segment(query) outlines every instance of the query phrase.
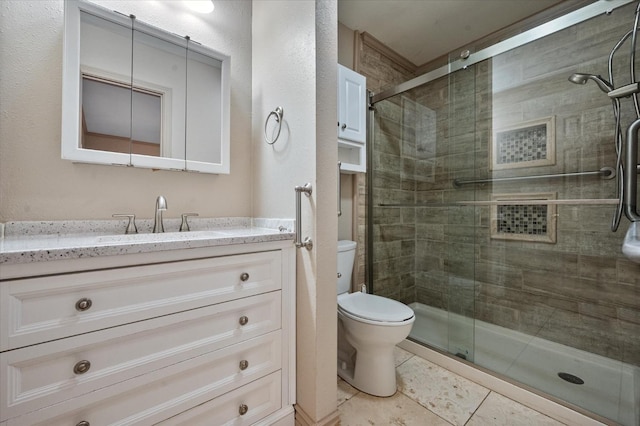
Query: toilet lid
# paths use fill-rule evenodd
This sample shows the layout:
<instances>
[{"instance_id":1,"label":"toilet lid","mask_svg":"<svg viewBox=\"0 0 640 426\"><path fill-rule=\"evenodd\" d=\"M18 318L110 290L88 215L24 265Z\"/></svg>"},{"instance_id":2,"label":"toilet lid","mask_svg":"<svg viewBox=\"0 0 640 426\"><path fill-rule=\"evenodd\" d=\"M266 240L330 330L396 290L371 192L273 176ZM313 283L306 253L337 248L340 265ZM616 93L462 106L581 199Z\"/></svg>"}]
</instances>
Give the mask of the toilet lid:
<instances>
[{"instance_id":1,"label":"toilet lid","mask_svg":"<svg viewBox=\"0 0 640 426\"><path fill-rule=\"evenodd\" d=\"M387 298L361 292L356 292L348 294L342 295L338 298L338 308L354 316L374 321L387 322L401 322L409 319L413 317L414 313L412 309L403 303Z\"/></svg>"}]
</instances>

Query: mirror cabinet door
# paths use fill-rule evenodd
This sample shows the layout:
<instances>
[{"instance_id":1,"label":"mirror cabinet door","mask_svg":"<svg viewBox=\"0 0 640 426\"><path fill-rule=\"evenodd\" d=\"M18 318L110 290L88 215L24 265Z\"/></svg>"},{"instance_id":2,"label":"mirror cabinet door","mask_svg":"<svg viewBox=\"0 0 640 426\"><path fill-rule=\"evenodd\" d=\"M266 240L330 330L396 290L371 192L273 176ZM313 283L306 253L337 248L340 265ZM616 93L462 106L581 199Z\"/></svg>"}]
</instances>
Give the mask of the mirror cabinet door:
<instances>
[{"instance_id":1,"label":"mirror cabinet door","mask_svg":"<svg viewBox=\"0 0 640 426\"><path fill-rule=\"evenodd\" d=\"M98 15L76 10L70 26L68 20L65 24L65 56L63 78L63 102L62 157L82 161L124 165L130 165L131 101L132 61L131 28L127 18L113 21ZM75 33L84 35L81 39L74 37Z\"/></svg>"},{"instance_id":2,"label":"mirror cabinet door","mask_svg":"<svg viewBox=\"0 0 640 426\"><path fill-rule=\"evenodd\" d=\"M187 89L187 40L178 37L168 40L160 33L153 34L146 28L141 28L138 22L134 20L133 43L133 80L134 92L139 91L148 95L134 98L133 116L134 128L132 143L132 166L181 170L185 170L185 126Z\"/></svg>"},{"instance_id":3,"label":"mirror cabinet door","mask_svg":"<svg viewBox=\"0 0 640 426\"><path fill-rule=\"evenodd\" d=\"M85 1L69 0L65 2L65 27L63 92L62 158L80 162L125 165L158 169L183 170L213 173L229 173L229 125L230 95L229 80L230 58L191 41L188 37L180 37L138 21L135 17L113 12Z\"/></svg>"},{"instance_id":4,"label":"mirror cabinet door","mask_svg":"<svg viewBox=\"0 0 640 426\"><path fill-rule=\"evenodd\" d=\"M197 51L198 46L190 42L187 57L187 79L189 83L186 100L187 116L186 148L187 170L205 171L209 168L223 165L229 159L224 159L223 140L228 137L228 125L225 129L224 119L225 114L222 108L229 102L223 102L225 94L220 83L223 78L223 62L217 59Z\"/></svg>"}]
</instances>

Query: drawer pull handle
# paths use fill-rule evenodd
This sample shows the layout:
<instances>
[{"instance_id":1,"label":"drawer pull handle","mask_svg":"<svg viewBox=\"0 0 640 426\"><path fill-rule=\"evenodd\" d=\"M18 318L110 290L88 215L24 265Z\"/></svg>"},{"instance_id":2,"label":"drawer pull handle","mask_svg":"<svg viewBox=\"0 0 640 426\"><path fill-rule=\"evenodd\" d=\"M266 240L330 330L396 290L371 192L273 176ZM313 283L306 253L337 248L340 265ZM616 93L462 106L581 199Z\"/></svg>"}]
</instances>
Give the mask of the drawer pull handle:
<instances>
[{"instance_id":1,"label":"drawer pull handle","mask_svg":"<svg viewBox=\"0 0 640 426\"><path fill-rule=\"evenodd\" d=\"M75 305L76 310L82 312L87 310L91 308L92 304L92 303L91 299L87 298L81 298L83 299L78 300Z\"/></svg>"},{"instance_id":2,"label":"drawer pull handle","mask_svg":"<svg viewBox=\"0 0 640 426\"><path fill-rule=\"evenodd\" d=\"M240 277L241 281L245 282L248 281L249 277L250 277L248 273L247 272L243 272Z\"/></svg>"},{"instance_id":3,"label":"drawer pull handle","mask_svg":"<svg viewBox=\"0 0 640 426\"><path fill-rule=\"evenodd\" d=\"M241 360L239 364L239 368L242 370L246 370L248 368L249 364L247 360Z\"/></svg>"},{"instance_id":4,"label":"drawer pull handle","mask_svg":"<svg viewBox=\"0 0 640 426\"><path fill-rule=\"evenodd\" d=\"M78 426L90 426L90 423L88 421L84 421L84 420L79 422L75 425Z\"/></svg>"},{"instance_id":5,"label":"drawer pull handle","mask_svg":"<svg viewBox=\"0 0 640 426\"><path fill-rule=\"evenodd\" d=\"M248 406L245 404L241 404L239 407L239 413L241 416L247 413L248 411Z\"/></svg>"},{"instance_id":6,"label":"drawer pull handle","mask_svg":"<svg viewBox=\"0 0 640 426\"><path fill-rule=\"evenodd\" d=\"M90 361L86 360L83 360L76 363L73 369L73 372L78 375L86 373L90 369L91 365Z\"/></svg>"},{"instance_id":7,"label":"drawer pull handle","mask_svg":"<svg viewBox=\"0 0 640 426\"><path fill-rule=\"evenodd\" d=\"M247 324L249 320L247 316L242 316L241 318L240 316L239 323L242 327L243 326Z\"/></svg>"}]
</instances>

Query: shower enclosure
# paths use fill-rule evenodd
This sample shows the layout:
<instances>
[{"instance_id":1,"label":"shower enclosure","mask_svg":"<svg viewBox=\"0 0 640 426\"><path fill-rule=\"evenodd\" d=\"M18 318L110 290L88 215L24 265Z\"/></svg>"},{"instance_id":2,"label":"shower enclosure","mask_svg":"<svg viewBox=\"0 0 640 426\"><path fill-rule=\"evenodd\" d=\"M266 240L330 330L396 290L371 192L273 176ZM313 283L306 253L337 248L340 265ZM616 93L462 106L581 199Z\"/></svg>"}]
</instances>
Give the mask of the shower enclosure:
<instances>
[{"instance_id":1,"label":"shower enclosure","mask_svg":"<svg viewBox=\"0 0 640 426\"><path fill-rule=\"evenodd\" d=\"M574 73L606 74L611 49L634 24L637 2L617 0L595 3L505 41L475 52L455 52L447 66L373 95L370 120L367 186L367 283L371 292L409 304L418 316L409 339L466 360L623 425L640 426L640 266L622 256L621 245L630 221L622 217L617 233L612 231L612 217L618 206L616 136L612 102L597 82L578 86L567 79ZM629 83L629 44L611 62L619 84ZM620 98L620 118L624 130L637 117L632 98Z\"/></svg>"}]
</instances>

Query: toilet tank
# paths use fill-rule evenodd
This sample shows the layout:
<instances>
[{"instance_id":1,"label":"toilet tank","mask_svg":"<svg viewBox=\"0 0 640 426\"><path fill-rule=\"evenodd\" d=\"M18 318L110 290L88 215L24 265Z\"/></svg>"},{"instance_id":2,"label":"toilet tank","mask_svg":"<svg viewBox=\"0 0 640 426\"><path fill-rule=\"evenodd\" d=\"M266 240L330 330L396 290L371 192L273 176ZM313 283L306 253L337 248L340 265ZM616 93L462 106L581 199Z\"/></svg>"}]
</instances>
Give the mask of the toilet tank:
<instances>
[{"instance_id":1,"label":"toilet tank","mask_svg":"<svg viewBox=\"0 0 640 426\"><path fill-rule=\"evenodd\" d=\"M338 274L337 289L338 294L349 292L350 288L352 272L355 258L356 246L356 242L347 240L338 241L337 260L337 270Z\"/></svg>"}]
</instances>

